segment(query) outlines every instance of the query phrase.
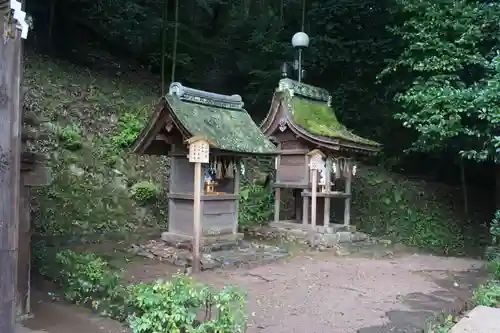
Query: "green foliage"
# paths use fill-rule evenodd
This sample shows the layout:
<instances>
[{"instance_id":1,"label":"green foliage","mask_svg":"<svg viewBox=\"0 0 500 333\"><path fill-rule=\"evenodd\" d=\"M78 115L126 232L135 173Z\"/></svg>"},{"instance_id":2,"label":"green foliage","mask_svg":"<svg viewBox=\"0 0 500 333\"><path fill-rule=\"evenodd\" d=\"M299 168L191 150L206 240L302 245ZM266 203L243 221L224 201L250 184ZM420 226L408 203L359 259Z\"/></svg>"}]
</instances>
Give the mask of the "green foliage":
<instances>
[{"instance_id":1,"label":"green foliage","mask_svg":"<svg viewBox=\"0 0 500 333\"><path fill-rule=\"evenodd\" d=\"M497 210L490 224L490 230L491 242L490 246L486 250L486 256L488 259L493 261L500 260L500 210Z\"/></svg>"},{"instance_id":2,"label":"green foliage","mask_svg":"<svg viewBox=\"0 0 500 333\"><path fill-rule=\"evenodd\" d=\"M151 201L157 198L160 193L160 188L155 184L147 181L143 181L133 185L131 189L130 194L132 198L139 202L144 203Z\"/></svg>"},{"instance_id":3,"label":"green foliage","mask_svg":"<svg viewBox=\"0 0 500 333\"><path fill-rule=\"evenodd\" d=\"M440 202L444 201L444 196L439 196L438 189L426 187L424 182L413 182L393 174L388 174L379 169L365 168L359 172L356 180L353 184L353 210L358 227L363 231L376 235L393 238L406 244L441 253L460 253L464 251L464 235L456 217L450 208Z\"/></svg>"},{"instance_id":4,"label":"green foliage","mask_svg":"<svg viewBox=\"0 0 500 333\"><path fill-rule=\"evenodd\" d=\"M83 146L82 129L78 125L74 124L72 125L68 125L64 127L58 129L58 137L61 141L66 149L73 151L79 150Z\"/></svg>"},{"instance_id":5,"label":"green foliage","mask_svg":"<svg viewBox=\"0 0 500 333\"><path fill-rule=\"evenodd\" d=\"M128 322L134 333L176 333L189 332L206 333L225 332L236 333L245 331L244 295L229 287L225 287L221 292L215 292L209 287L196 286L190 277L176 277L173 281L165 282L158 282L151 284L140 284L132 286L129 301L132 307L136 309L135 313L128 318ZM199 315L204 314L204 318Z\"/></svg>"},{"instance_id":6,"label":"green foliage","mask_svg":"<svg viewBox=\"0 0 500 333\"><path fill-rule=\"evenodd\" d=\"M494 132L500 123L500 112L498 92L500 92L500 70L497 39L500 32L500 4L491 1L447 0L401 0L397 3L407 19L400 25L393 28L393 32L405 41L407 47L394 62L382 72L382 76L393 73L401 77L405 75L411 83L395 98L405 109L396 115L405 127L418 131L418 137L411 148L418 151L438 151L450 149L467 158L479 161L492 160L499 162L500 137Z\"/></svg>"},{"instance_id":7,"label":"green foliage","mask_svg":"<svg viewBox=\"0 0 500 333\"><path fill-rule=\"evenodd\" d=\"M111 140L115 147L123 149L125 148L129 148L145 125L144 119L137 114L127 112L120 117L119 122L119 133L111 138Z\"/></svg>"},{"instance_id":8,"label":"green foliage","mask_svg":"<svg viewBox=\"0 0 500 333\"><path fill-rule=\"evenodd\" d=\"M474 293L474 297L473 298L474 302L478 305L482 305L490 307L500 307L500 281L496 280L491 280L484 284L480 285Z\"/></svg>"},{"instance_id":9,"label":"green foliage","mask_svg":"<svg viewBox=\"0 0 500 333\"><path fill-rule=\"evenodd\" d=\"M107 262L93 253L77 253L70 250L65 250L57 253L56 258L58 273L56 277L56 282L61 286L64 293L64 297L69 301L79 304L90 306L102 315L108 316L119 319L125 316L124 300L125 293L123 282L119 273L111 269Z\"/></svg>"},{"instance_id":10,"label":"green foliage","mask_svg":"<svg viewBox=\"0 0 500 333\"><path fill-rule=\"evenodd\" d=\"M451 315L447 315L446 317L441 320L439 320L439 323L435 324L429 329L424 332L426 333L449 333L457 321L457 318L455 318Z\"/></svg>"},{"instance_id":11,"label":"green foliage","mask_svg":"<svg viewBox=\"0 0 500 333\"><path fill-rule=\"evenodd\" d=\"M239 222L239 227L243 229L243 230L253 226L257 226L267 224L271 219L273 213L274 199L273 192L268 188L255 184L245 184L240 191Z\"/></svg>"},{"instance_id":12,"label":"green foliage","mask_svg":"<svg viewBox=\"0 0 500 333\"><path fill-rule=\"evenodd\" d=\"M182 276L174 277L171 281L146 284L126 285L120 274L109 266L107 262L93 253L79 253L68 250L57 252L56 261L49 276L61 286L65 297L68 301L89 306L102 315L126 322L134 333L160 333L183 332L214 333L218 332L237 333L245 331L244 295L231 287L227 287L218 292L209 287L195 284L191 278ZM197 317L204 313L204 318Z\"/></svg>"}]
</instances>

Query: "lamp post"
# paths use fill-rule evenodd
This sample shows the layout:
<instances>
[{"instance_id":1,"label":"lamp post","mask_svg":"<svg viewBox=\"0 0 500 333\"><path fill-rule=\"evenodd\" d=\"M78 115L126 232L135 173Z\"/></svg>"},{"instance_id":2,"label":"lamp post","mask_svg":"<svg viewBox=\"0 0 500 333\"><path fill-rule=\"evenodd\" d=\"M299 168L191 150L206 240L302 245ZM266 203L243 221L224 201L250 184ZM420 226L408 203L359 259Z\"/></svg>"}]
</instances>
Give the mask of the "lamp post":
<instances>
[{"instance_id":1,"label":"lamp post","mask_svg":"<svg viewBox=\"0 0 500 333\"><path fill-rule=\"evenodd\" d=\"M295 63L294 69L295 68L298 72L298 82L300 83L302 79L302 53L303 49L307 48L309 44L309 39L308 35L304 32L296 32L292 38L292 46L296 49L298 50L298 59Z\"/></svg>"}]
</instances>

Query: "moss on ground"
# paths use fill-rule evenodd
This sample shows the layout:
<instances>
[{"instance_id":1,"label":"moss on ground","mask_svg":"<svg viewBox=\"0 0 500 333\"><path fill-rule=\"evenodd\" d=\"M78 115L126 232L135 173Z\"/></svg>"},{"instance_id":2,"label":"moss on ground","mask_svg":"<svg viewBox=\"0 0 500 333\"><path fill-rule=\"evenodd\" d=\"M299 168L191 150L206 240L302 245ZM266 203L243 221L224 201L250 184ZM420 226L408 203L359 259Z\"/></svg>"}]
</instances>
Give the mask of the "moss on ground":
<instances>
[{"instance_id":1,"label":"moss on ground","mask_svg":"<svg viewBox=\"0 0 500 333\"><path fill-rule=\"evenodd\" d=\"M86 240L91 241L104 235L116 232L125 234L144 226L165 226L166 220L165 202L157 200L145 207L137 203L129 193L133 184L146 181L157 184L165 184L165 174L166 160L159 158L149 158L132 155L127 148L151 111L158 96L152 86L128 84L125 78L112 77L98 74L82 68L40 56L30 55L25 61L25 84L30 88L26 98L27 108L49 120L41 129L47 133L48 138L29 148L45 153L49 158L47 163L52 169L54 179L51 185L37 190L35 194L36 215L35 224L38 233L67 241L73 238L77 241Z\"/></svg>"}]
</instances>

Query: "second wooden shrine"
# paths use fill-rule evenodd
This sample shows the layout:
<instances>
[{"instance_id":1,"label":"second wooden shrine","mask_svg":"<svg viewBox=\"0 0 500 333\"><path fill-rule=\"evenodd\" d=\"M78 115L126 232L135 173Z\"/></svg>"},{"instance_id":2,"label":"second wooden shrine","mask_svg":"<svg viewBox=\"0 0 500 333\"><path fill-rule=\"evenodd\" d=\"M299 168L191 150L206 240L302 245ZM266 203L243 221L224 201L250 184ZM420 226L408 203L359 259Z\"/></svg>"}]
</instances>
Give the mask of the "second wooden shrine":
<instances>
[{"instance_id":1,"label":"second wooden shrine","mask_svg":"<svg viewBox=\"0 0 500 333\"><path fill-rule=\"evenodd\" d=\"M331 105L332 96L326 90L286 78L281 80L273 98L269 113L261 125L261 130L277 144L279 154L276 158L275 205L274 222L280 221L281 189L293 189L295 201L295 222L313 226L320 225L328 227L330 223L330 200L335 199L345 200L345 207L343 217L343 225L350 225L350 211L352 178L356 171L355 156L374 154L382 148L380 144L353 134L339 122ZM317 181L315 197L315 211L311 212L312 182L313 178ZM317 178L312 175L311 169L318 169ZM343 191L335 186L343 181ZM312 167L312 158L317 159ZM316 216L315 222L310 220Z\"/></svg>"}]
</instances>

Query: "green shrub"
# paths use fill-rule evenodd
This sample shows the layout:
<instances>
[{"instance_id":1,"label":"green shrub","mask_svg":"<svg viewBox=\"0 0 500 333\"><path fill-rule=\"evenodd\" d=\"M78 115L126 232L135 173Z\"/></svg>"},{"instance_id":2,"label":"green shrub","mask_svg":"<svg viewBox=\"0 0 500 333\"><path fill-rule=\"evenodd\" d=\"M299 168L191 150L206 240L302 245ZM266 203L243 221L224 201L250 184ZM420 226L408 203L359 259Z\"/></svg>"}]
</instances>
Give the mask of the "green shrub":
<instances>
[{"instance_id":1,"label":"green shrub","mask_svg":"<svg viewBox=\"0 0 500 333\"><path fill-rule=\"evenodd\" d=\"M239 227L244 230L254 226L264 225L269 222L273 214L274 198L273 192L269 189L260 185L255 184L243 185L240 192L239 221Z\"/></svg>"},{"instance_id":2,"label":"green shrub","mask_svg":"<svg viewBox=\"0 0 500 333\"><path fill-rule=\"evenodd\" d=\"M108 316L118 319L125 319L124 299L125 295L124 291L123 282L119 273L111 269L106 261L93 253L77 253L70 250L64 250L57 253L56 258L59 274L54 280L60 285L64 293L65 299L74 303L90 306L102 315Z\"/></svg>"},{"instance_id":3,"label":"green shrub","mask_svg":"<svg viewBox=\"0 0 500 333\"><path fill-rule=\"evenodd\" d=\"M119 148L121 149L130 147L137 137L139 133L140 133L144 126L144 122L142 118L138 114L130 113L125 113L120 117L119 122L119 133L111 138L111 140L115 148Z\"/></svg>"},{"instance_id":4,"label":"green shrub","mask_svg":"<svg viewBox=\"0 0 500 333\"><path fill-rule=\"evenodd\" d=\"M58 129L57 132L58 137L61 141L66 149L73 151L79 150L83 145L82 131L80 127L75 124L69 125Z\"/></svg>"},{"instance_id":5,"label":"green shrub","mask_svg":"<svg viewBox=\"0 0 500 333\"><path fill-rule=\"evenodd\" d=\"M220 292L215 293L211 288L207 287L196 286L191 278L184 276L179 276L168 282L158 282L151 284L139 284L131 286L129 303L136 311L126 320L134 333L176 333L193 332L206 333L225 332L229 333L244 332L245 320L243 309L244 296L237 291L227 287Z\"/></svg>"},{"instance_id":6,"label":"green shrub","mask_svg":"<svg viewBox=\"0 0 500 333\"><path fill-rule=\"evenodd\" d=\"M500 307L500 281L495 280L491 280L483 284L478 287L474 294L473 301L474 299L475 304L480 305L491 307Z\"/></svg>"},{"instance_id":7,"label":"green shrub","mask_svg":"<svg viewBox=\"0 0 500 333\"><path fill-rule=\"evenodd\" d=\"M500 210L497 210L490 224L490 233L491 241L490 246L486 250L486 258L491 261L500 261Z\"/></svg>"},{"instance_id":8,"label":"green shrub","mask_svg":"<svg viewBox=\"0 0 500 333\"><path fill-rule=\"evenodd\" d=\"M57 252L55 264L52 268L50 277L59 284L63 291L65 299L74 303L89 306L101 314L127 323L134 333L185 333L189 332L206 333L239 333L245 331L246 317L244 311L244 295L231 287L225 287L222 291L218 292L207 286L196 284L191 278L184 276L178 276L167 282L141 283L126 286L121 274L112 268L105 260L93 253L79 253L69 250Z\"/></svg>"},{"instance_id":9,"label":"green shrub","mask_svg":"<svg viewBox=\"0 0 500 333\"><path fill-rule=\"evenodd\" d=\"M149 202L157 198L160 192L161 192L159 188L156 184L150 182L145 181L134 184L132 187L130 194L132 198L141 203Z\"/></svg>"}]
</instances>

